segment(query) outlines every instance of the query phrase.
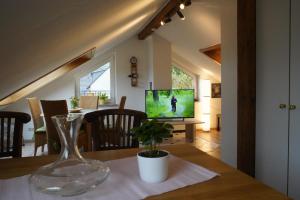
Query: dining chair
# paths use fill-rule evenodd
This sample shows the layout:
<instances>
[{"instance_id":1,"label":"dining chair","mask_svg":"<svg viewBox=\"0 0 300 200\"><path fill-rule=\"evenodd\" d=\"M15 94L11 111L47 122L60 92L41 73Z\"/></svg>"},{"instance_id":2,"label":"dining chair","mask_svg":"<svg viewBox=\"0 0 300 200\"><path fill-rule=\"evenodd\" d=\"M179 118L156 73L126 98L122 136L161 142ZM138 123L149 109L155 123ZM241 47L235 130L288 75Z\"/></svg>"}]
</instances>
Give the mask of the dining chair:
<instances>
[{"instance_id":1,"label":"dining chair","mask_svg":"<svg viewBox=\"0 0 300 200\"><path fill-rule=\"evenodd\" d=\"M122 96L120 102L119 106L119 110L124 110L125 106L126 98L126 96ZM117 115L116 124L120 126L120 124L122 120L122 116L119 115L118 117Z\"/></svg>"},{"instance_id":2,"label":"dining chair","mask_svg":"<svg viewBox=\"0 0 300 200\"><path fill-rule=\"evenodd\" d=\"M22 155L22 144L23 124L28 123L31 119L30 115L29 115L25 113L18 112L14 112L0 111L0 157L21 157Z\"/></svg>"},{"instance_id":3,"label":"dining chair","mask_svg":"<svg viewBox=\"0 0 300 200\"><path fill-rule=\"evenodd\" d=\"M120 101L119 108L120 109L124 109L125 108L126 96L122 96Z\"/></svg>"},{"instance_id":4,"label":"dining chair","mask_svg":"<svg viewBox=\"0 0 300 200\"><path fill-rule=\"evenodd\" d=\"M87 109L96 109L98 108L98 104L99 98L98 96L80 96L79 105L80 108Z\"/></svg>"},{"instance_id":5,"label":"dining chair","mask_svg":"<svg viewBox=\"0 0 300 200\"><path fill-rule=\"evenodd\" d=\"M57 115L67 115L68 113L67 101L65 100L41 100L41 104L44 116L45 123L46 127L47 137L48 150L48 154L56 154L60 152L60 141L59 136L56 129L51 117Z\"/></svg>"},{"instance_id":6,"label":"dining chair","mask_svg":"<svg viewBox=\"0 0 300 200\"><path fill-rule=\"evenodd\" d=\"M48 149L48 154L56 154L60 152L60 141L59 136L56 129L51 117L57 115L64 115L68 114L68 111L67 104L66 100L41 100L41 103L44 115L46 126L47 137ZM79 148L83 147L85 151L86 150L88 149L88 143L87 134L83 131L81 131L78 136L78 141L77 143Z\"/></svg>"},{"instance_id":7,"label":"dining chair","mask_svg":"<svg viewBox=\"0 0 300 200\"><path fill-rule=\"evenodd\" d=\"M31 97L33 98L27 98L31 113L33 122L34 130L34 140L35 144L34 151L34 156L36 156L37 151L38 147L42 147L42 152L44 152L44 145L48 143L47 142L46 128L45 128L43 120L41 116L41 108L39 102L39 100L35 97Z\"/></svg>"},{"instance_id":8,"label":"dining chair","mask_svg":"<svg viewBox=\"0 0 300 200\"><path fill-rule=\"evenodd\" d=\"M93 151L102 150L118 149L131 148L135 148L139 146L138 140L134 136L131 130L132 128L140 126L143 121L146 120L147 116L144 112L134 110L126 109L108 109L106 110L100 110L92 112L85 114L85 120L91 124L91 131L92 139ZM121 119L121 123L116 123L117 118Z\"/></svg>"}]
</instances>

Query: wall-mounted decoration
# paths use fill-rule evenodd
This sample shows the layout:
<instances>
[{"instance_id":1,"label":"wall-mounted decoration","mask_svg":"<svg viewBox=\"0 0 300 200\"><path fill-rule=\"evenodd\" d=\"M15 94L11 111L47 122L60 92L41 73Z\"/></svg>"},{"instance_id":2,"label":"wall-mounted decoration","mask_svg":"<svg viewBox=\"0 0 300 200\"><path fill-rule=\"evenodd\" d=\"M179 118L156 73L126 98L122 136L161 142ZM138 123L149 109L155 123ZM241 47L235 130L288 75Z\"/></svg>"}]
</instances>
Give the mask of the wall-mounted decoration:
<instances>
[{"instance_id":1,"label":"wall-mounted decoration","mask_svg":"<svg viewBox=\"0 0 300 200\"><path fill-rule=\"evenodd\" d=\"M137 58L133 56L133 57L130 58L131 68L131 73L128 77L132 78L131 79L131 86L136 87L137 85L138 74L137 71Z\"/></svg>"},{"instance_id":2,"label":"wall-mounted decoration","mask_svg":"<svg viewBox=\"0 0 300 200\"><path fill-rule=\"evenodd\" d=\"M221 98L221 83L212 83L211 90L211 98Z\"/></svg>"}]
</instances>

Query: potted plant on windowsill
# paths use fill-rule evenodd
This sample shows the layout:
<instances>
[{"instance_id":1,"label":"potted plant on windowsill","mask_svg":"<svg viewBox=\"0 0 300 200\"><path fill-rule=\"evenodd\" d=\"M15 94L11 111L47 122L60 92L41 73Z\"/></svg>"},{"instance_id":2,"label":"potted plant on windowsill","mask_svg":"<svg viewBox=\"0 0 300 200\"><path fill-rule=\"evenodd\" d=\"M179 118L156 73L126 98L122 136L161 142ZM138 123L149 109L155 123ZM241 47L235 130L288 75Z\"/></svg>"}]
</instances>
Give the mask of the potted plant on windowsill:
<instances>
[{"instance_id":1,"label":"potted plant on windowsill","mask_svg":"<svg viewBox=\"0 0 300 200\"><path fill-rule=\"evenodd\" d=\"M79 99L76 97L74 96L70 98L71 109L74 109L78 108L79 104Z\"/></svg>"},{"instance_id":2,"label":"potted plant on windowsill","mask_svg":"<svg viewBox=\"0 0 300 200\"><path fill-rule=\"evenodd\" d=\"M170 124L162 122L158 122L157 120L147 121L143 122L141 126L133 129L133 134L134 132L136 138L145 146L145 150L137 154L138 163L140 176L143 181L152 183L156 183L164 181L168 176L168 161L169 153L165 151L159 149L159 144L162 143L163 139L169 136L172 130L173 130L173 126Z\"/></svg>"},{"instance_id":3,"label":"potted plant on windowsill","mask_svg":"<svg viewBox=\"0 0 300 200\"><path fill-rule=\"evenodd\" d=\"M98 94L99 98L99 105L103 105L103 104L107 103L108 97L108 96L104 91L103 93L101 92Z\"/></svg>"}]
</instances>

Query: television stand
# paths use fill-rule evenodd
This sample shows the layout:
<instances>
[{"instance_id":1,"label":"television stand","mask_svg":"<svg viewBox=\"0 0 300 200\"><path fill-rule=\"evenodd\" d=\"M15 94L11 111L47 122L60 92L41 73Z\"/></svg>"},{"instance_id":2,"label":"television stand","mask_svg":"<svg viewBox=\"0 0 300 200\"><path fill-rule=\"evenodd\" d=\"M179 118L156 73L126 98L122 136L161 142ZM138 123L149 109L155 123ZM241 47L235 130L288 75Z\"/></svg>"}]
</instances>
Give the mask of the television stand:
<instances>
[{"instance_id":1,"label":"television stand","mask_svg":"<svg viewBox=\"0 0 300 200\"><path fill-rule=\"evenodd\" d=\"M157 121L168 122L168 123L173 122L184 122L185 120L185 118L168 118L170 119L167 118L165 119L157 119Z\"/></svg>"},{"instance_id":2,"label":"television stand","mask_svg":"<svg viewBox=\"0 0 300 200\"><path fill-rule=\"evenodd\" d=\"M198 120L194 119L192 120L188 120L178 121L174 120L170 121L164 121L173 125L185 125L185 132L186 142L188 142L192 143L194 140L194 138L196 134L196 124L201 124L205 123Z\"/></svg>"}]
</instances>

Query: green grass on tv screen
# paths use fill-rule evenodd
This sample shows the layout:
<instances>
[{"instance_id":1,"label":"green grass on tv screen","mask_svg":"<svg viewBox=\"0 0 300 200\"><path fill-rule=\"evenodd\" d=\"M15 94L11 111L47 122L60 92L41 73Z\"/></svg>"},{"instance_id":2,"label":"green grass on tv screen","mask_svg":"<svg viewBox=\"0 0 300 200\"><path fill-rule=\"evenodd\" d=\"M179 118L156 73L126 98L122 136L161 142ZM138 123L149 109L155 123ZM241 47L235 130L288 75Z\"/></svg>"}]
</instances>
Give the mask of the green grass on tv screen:
<instances>
[{"instance_id":1,"label":"green grass on tv screen","mask_svg":"<svg viewBox=\"0 0 300 200\"><path fill-rule=\"evenodd\" d=\"M146 91L146 112L149 118L175 118L194 117L194 90L154 90L150 91Z\"/></svg>"}]
</instances>

